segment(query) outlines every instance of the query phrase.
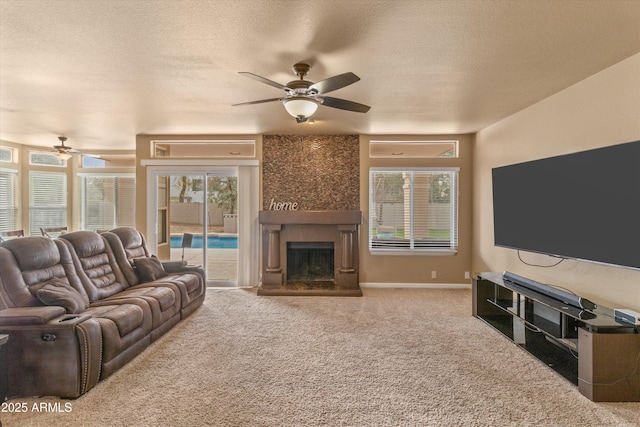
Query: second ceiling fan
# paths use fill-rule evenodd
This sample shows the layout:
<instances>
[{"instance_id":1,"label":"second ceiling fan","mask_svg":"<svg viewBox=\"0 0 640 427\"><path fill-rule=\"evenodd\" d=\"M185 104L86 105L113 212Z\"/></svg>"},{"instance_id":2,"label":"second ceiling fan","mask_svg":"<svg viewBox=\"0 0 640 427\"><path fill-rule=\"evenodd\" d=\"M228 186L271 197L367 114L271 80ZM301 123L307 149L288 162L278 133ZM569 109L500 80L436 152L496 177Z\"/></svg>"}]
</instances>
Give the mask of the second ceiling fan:
<instances>
[{"instance_id":1,"label":"second ceiling fan","mask_svg":"<svg viewBox=\"0 0 640 427\"><path fill-rule=\"evenodd\" d=\"M288 113L294 117L298 123L306 122L315 112L319 105L355 112L366 113L371 107L355 102L333 97L325 96L325 94L350 85L361 79L353 73L348 72L314 83L304 79L311 67L305 63L297 63L292 67L295 74L299 78L284 85L249 72L240 72L240 74L274 87L285 91L285 96L235 104L233 106L247 105L279 101L283 103Z\"/></svg>"},{"instance_id":2,"label":"second ceiling fan","mask_svg":"<svg viewBox=\"0 0 640 427\"><path fill-rule=\"evenodd\" d=\"M100 156L98 155L83 153L69 146L65 145L66 140L67 142L67 137L59 136L58 139L60 141L60 145L54 145L52 151L59 160L66 160L70 159L74 155L79 155L96 158L100 158Z\"/></svg>"}]
</instances>

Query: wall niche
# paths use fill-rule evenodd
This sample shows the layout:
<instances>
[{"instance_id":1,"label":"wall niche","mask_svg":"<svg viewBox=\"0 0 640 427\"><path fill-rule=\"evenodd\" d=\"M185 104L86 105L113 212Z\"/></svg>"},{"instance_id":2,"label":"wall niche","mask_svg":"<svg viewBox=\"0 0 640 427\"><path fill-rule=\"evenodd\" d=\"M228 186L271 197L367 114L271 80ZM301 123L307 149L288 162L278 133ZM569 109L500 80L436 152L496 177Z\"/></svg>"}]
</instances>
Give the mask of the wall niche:
<instances>
[{"instance_id":1,"label":"wall niche","mask_svg":"<svg viewBox=\"0 0 640 427\"><path fill-rule=\"evenodd\" d=\"M360 210L359 165L359 135L264 135L263 140L263 210L269 210L272 201L297 203L298 210Z\"/></svg>"}]
</instances>

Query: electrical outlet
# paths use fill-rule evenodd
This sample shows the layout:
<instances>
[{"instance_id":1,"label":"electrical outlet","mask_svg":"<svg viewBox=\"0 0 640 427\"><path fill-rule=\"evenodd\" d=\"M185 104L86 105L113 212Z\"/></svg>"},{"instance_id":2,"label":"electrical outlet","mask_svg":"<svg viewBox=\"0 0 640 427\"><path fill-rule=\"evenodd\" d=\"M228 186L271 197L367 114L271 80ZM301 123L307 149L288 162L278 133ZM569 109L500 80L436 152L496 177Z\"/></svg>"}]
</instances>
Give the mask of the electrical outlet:
<instances>
[{"instance_id":1,"label":"electrical outlet","mask_svg":"<svg viewBox=\"0 0 640 427\"><path fill-rule=\"evenodd\" d=\"M464 274L465 279L470 279L470 272L466 271Z\"/></svg>"},{"instance_id":2,"label":"electrical outlet","mask_svg":"<svg viewBox=\"0 0 640 427\"><path fill-rule=\"evenodd\" d=\"M437 273L436 271L432 271L431 273L431 277L432 279L436 279L437 277Z\"/></svg>"}]
</instances>

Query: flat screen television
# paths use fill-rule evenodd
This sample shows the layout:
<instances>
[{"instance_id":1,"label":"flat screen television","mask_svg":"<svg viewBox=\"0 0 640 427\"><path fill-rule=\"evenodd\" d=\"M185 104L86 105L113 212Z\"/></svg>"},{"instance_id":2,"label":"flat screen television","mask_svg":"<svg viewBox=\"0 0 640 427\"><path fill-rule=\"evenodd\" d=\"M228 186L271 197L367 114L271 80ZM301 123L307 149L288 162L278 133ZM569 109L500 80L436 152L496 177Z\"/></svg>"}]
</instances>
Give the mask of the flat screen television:
<instances>
[{"instance_id":1,"label":"flat screen television","mask_svg":"<svg viewBox=\"0 0 640 427\"><path fill-rule=\"evenodd\" d=\"M497 246L636 269L640 269L640 140L601 148L495 168L492 172L494 222L494 241Z\"/></svg>"}]
</instances>

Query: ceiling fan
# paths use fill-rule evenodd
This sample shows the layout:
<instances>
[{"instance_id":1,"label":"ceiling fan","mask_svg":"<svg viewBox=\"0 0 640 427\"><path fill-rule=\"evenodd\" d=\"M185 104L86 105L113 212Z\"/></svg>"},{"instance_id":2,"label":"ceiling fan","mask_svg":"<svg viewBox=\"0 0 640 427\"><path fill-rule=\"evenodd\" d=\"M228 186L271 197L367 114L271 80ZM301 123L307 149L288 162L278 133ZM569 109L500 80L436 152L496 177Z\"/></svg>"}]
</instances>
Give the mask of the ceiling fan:
<instances>
[{"instance_id":1,"label":"ceiling fan","mask_svg":"<svg viewBox=\"0 0 640 427\"><path fill-rule=\"evenodd\" d=\"M67 160L73 156L71 155L81 155L96 158L100 158L100 156L91 154L83 153L69 146L66 146L65 143L68 138L63 136L59 136L60 145L54 145L51 151L55 153L56 157L61 160Z\"/></svg>"},{"instance_id":2,"label":"ceiling fan","mask_svg":"<svg viewBox=\"0 0 640 427\"><path fill-rule=\"evenodd\" d=\"M285 91L286 96L236 104L232 106L248 105L278 101L283 103L286 110L299 123L305 122L316 112L317 108L321 105L344 110L363 113L369 112L370 106L347 100L326 96L324 94L337 90L357 82L361 79L353 73L349 72L334 76L315 83L304 79L311 67L305 63L297 63L292 67L294 74L299 78L284 85L249 72L239 72L241 74L258 81Z\"/></svg>"}]
</instances>

